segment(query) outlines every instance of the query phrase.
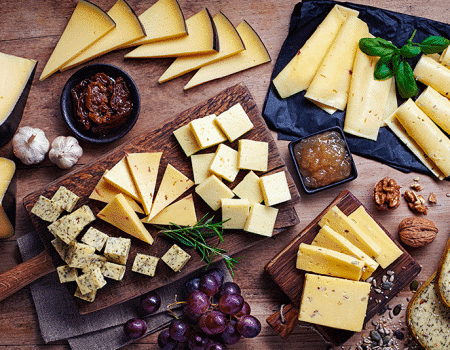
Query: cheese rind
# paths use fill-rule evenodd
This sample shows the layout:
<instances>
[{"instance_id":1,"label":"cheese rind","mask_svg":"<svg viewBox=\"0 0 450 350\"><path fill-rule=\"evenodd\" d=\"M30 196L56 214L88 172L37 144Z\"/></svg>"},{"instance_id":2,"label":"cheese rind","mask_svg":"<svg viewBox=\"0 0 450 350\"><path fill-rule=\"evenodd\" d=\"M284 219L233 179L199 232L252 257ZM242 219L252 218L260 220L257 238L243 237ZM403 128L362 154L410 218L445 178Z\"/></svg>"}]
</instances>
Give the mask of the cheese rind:
<instances>
[{"instance_id":1,"label":"cheese rind","mask_svg":"<svg viewBox=\"0 0 450 350\"><path fill-rule=\"evenodd\" d=\"M230 182L234 181L239 171L238 164L238 152L232 148L224 144L219 144L214 157L210 165L209 170L216 175Z\"/></svg>"},{"instance_id":2,"label":"cheese rind","mask_svg":"<svg viewBox=\"0 0 450 350\"><path fill-rule=\"evenodd\" d=\"M216 119L217 124L227 137L230 142L234 141L243 135L254 127L254 126L247 114L239 102L217 116Z\"/></svg>"},{"instance_id":3,"label":"cheese rind","mask_svg":"<svg viewBox=\"0 0 450 350\"><path fill-rule=\"evenodd\" d=\"M174 244L161 258L161 260L165 262L174 272L179 272L185 265L191 257L191 256L178 246L179 245Z\"/></svg>"},{"instance_id":4,"label":"cheese rind","mask_svg":"<svg viewBox=\"0 0 450 350\"><path fill-rule=\"evenodd\" d=\"M132 271L143 274L152 277L156 276L155 275L156 269L159 259L159 258L145 254L137 253L134 262L133 261Z\"/></svg>"},{"instance_id":5,"label":"cheese rind","mask_svg":"<svg viewBox=\"0 0 450 350\"><path fill-rule=\"evenodd\" d=\"M234 194L217 176L213 175L209 177L200 184L196 186L195 191L211 208L215 211L219 209L221 205L221 200L224 198L233 198Z\"/></svg>"},{"instance_id":6,"label":"cheese rind","mask_svg":"<svg viewBox=\"0 0 450 350\"><path fill-rule=\"evenodd\" d=\"M191 194L178 201L173 203L166 207L155 216L152 219L148 220L148 217L142 219L142 222L151 224L162 225L171 225L173 224L181 226L194 226L197 222L197 215L196 217L194 202L192 194Z\"/></svg>"},{"instance_id":7,"label":"cheese rind","mask_svg":"<svg viewBox=\"0 0 450 350\"><path fill-rule=\"evenodd\" d=\"M238 150L239 154L238 161L238 165L239 169L244 169L258 171L267 171L268 165L268 143L259 141L245 139L241 139L239 142L239 146Z\"/></svg>"},{"instance_id":8,"label":"cheese rind","mask_svg":"<svg viewBox=\"0 0 450 350\"><path fill-rule=\"evenodd\" d=\"M251 207L250 212L245 225L244 228L245 231L250 232L264 236L271 237L274 229L278 213L278 209L257 203L253 203Z\"/></svg>"},{"instance_id":9,"label":"cheese rind","mask_svg":"<svg viewBox=\"0 0 450 350\"><path fill-rule=\"evenodd\" d=\"M281 171L276 173L271 174L260 177L260 184L262 192L264 198L264 202L267 206L271 206L290 200L291 196L290 191L285 172Z\"/></svg>"}]
</instances>

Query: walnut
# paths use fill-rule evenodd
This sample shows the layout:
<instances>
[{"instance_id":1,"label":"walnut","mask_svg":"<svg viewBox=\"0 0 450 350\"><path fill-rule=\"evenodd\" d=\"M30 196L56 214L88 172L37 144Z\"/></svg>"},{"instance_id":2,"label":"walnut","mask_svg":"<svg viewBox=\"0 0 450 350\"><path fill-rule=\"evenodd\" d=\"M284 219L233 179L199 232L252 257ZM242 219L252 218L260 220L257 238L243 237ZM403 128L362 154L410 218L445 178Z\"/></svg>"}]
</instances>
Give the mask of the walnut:
<instances>
[{"instance_id":1,"label":"walnut","mask_svg":"<svg viewBox=\"0 0 450 350\"><path fill-rule=\"evenodd\" d=\"M431 220L419 217L409 217L411 218L406 218L401 221L398 227L398 231L400 239L403 243L409 246L414 247L421 247L432 242L436 237L439 230Z\"/></svg>"},{"instance_id":2,"label":"walnut","mask_svg":"<svg viewBox=\"0 0 450 350\"><path fill-rule=\"evenodd\" d=\"M409 190L405 190L404 197L407 203L410 210L416 213L420 213L426 215L427 215L427 208L425 205L425 200L422 196L418 195L414 192Z\"/></svg>"},{"instance_id":3,"label":"walnut","mask_svg":"<svg viewBox=\"0 0 450 350\"><path fill-rule=\"evenodd\" d=\"M437 203L437 199L435 194L432 192L431 192L428 198L428 201L431 203L435 204Z\"/></svg>"},{"instance_id":4,"label":"walnut","mask_svg":"<svg viewBox=\"0 0 450 350\"><path fill-rule=\"evenodd\" d=\"M400 186L396 182L396 181L388 177L385 177L376 184L373 195L375 204L377 209L382 210L387 210L396 209L400 204Z\"/></svg>"}]
</instances>

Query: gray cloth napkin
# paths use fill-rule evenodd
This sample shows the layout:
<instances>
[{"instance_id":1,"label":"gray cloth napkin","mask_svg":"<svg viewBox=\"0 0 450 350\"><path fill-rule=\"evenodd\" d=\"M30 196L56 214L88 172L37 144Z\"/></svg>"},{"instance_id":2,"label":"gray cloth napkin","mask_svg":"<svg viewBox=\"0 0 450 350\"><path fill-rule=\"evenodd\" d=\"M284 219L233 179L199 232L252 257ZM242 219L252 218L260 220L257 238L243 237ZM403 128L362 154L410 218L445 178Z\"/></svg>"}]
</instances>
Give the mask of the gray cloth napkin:
<instances>
[{"instance_id":1,"label":"gray cloth napkin","mask_svg":"<svg viewBox=\"0 0 450 350\"><path fill-rule=\"evenodd\" d=\"M32 283L30 287L37 314L42 337L46 343L59 340L66 339L73 350L98 349L117 349L131 342L123 333L123 325L127 320L137 317L143 318L139 297L93 313L80 316L73 297L64 284L59 283L58 273L54 272ZM183 284L195 274L193 274L175 282L162 287L156 290L161 297L162 301L159 313L144 317L148 324L148 329L146 335L153 333L166 326L173 318L166 310L168 305L174 302L176 294L181 294ZM24 261L30 259L44 250L43 244L34 231L17 239L20 252ZM211 266L219 268L225 273L225 281L231 281L232 277L223 261ZM196 274L199 275L205 270L201 269Z\"/></svg>"}]
</instances>

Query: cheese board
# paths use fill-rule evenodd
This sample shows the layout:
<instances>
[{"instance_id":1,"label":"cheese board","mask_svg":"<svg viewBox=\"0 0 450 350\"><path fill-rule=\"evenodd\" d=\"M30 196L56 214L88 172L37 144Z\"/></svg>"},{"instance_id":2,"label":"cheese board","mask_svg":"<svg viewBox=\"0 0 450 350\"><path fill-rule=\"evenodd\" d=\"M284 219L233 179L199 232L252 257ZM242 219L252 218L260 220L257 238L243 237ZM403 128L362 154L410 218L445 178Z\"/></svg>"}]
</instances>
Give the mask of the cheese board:
<instances>
[{"instance_id":1,"label":"cheese board","mask_svg":"<svg viewBox=\"0 0 450 350\"><path fill-rule=\"evenodd\" d=\"M185 156L173 134L174 130L196 118L215 113L220 113L237 103L241 104L255 127L241 138L263 141L269 143L269 157L267 172L257 172L259 176L285 170L291 195L290 201L275 205L279 210L273 234L278 234L287 228L300 223L293 204L300 200L300 196L272 137L247 87L242 84L237 84L198 105L183 112L161 128L147 131L94 162L51 183L44 188L30 194L24 198L24 205L39 235L46 246L51 246L50 242L53 238L47 227L47 223L30 212L40 195L49 198L63 185L80 197L76 207L88 205L95 215L104 207L103 203L88 198L105 171L109 169L121 160L126 153L147 152L163 152L156 187L158 188L164 169L170 163L192 180L193 176L190 159ZM176 273L160 261L154 278L131 272L131 266L137 253L142 253L160 257L169 249L173 242L157 234L158 230L148 224L147 228L156 241L151 246L132 237L131 249L124 278L121 282L112 281L98 293L95 301L91 303L81 300L76 300L80 313L85 314L122 302L176 280L207 265L193 249L185 248L192 258L180 272ZM230 256L235 254L268 238L239 230L225 231L224 240L219 246L227 251ZM109 235L125 237L125 233L98 218L90 225ZM198 219L208 213L220 219L220 213L213 212L197 195L194 200ZM226 184L232 189L248 173L241 170L234 182ZM237 149L238 139L232 143L226 142L230 147ZM186 195L194 194L194 188L187 190ZM218 243L216 238L210 238L211 244ZM56 264L63 265L62 260L56 260ZM203 151L208 152L214 151L215 147ZM219 260L217 255L213 261ZM53 254L53 248L48 248ZM146 117L144 111L142 117Z\"/></svg>"},{"instance_id":2,"label":"cheese board","mask_svg":"<svg viewBox=\"0 0 450 350\"><path fill-rule=\"evenodd\" d=\"M319 221L331 207L336 205L344 214L349 215L359 207L363 205L350 191L346 190L341 193L278 254L265 266L265 270L285 294L289 297L291 304L285 306L282 311L271 316L266 320L274 330L284 338L288 337L291 331L299 324L298 317L305 275L305 271L296 268L296 257L300 243L310 244L320 230ZM383 277L388 272L395 277L392 289L381 291L375 288L371 290L364 324L368 321L392 300L392 298L413 280L421 270L421 267L410 255L374 217L368 212L375 221L402 251L402 255L384 270L379 266L372 276L379 286ZM336 345L344 344L355 332L310 324L302 322L301 325L310 327L319 333L326 341Z\"/></svg>"}]
</instances>

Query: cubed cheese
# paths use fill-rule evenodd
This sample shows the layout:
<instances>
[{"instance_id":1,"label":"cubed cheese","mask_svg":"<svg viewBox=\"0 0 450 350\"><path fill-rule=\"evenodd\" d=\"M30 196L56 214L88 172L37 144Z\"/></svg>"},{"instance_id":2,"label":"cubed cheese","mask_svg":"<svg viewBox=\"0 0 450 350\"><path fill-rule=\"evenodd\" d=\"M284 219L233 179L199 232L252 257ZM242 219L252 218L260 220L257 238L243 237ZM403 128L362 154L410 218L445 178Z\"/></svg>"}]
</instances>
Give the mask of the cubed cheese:
<instances>
[{"instance_id":1,"label":"cubed cheese","mask_svg":"<svg viewBox=\"0 0 450 350\"><path fill-rule=\"evenodd\" d=\"M131 240L127 238L117 237L109 237L106 243L104 253L105 257L109 260L118 264L125 265L128 258L129 253L131 245Z\"/></svg>"},{"instance_id":2,"label":"cubed cheese","mask_svg":"<svg viewBox=\"0 0 450 350\"><path fill-rule=\"evenodd\" d=\"M191 257L191 256L178 246L178 245L174 244L162 257L161 260L163 260L173 271L177 272L181 270Z\"/></svg>"},{"instance_id":3,"label":"cubed cheese","mask_svg":"<svg viewBox=\"0 0 450 350\"><path fill-rule=\"evenodd\" d=\"M253 203L250 210L249 216L247 219L244 229L246 231L265 236L272 236L278 212L278 209L257 203Z\"/></svg>"},{"instance_id":4,"label":"cubed cheese","mask_svg":"<svg viewBox=\"0 0 450 350\"><path fill-rule=\"evenodd\" d=\"M118 281L122 280L126 270L126 266L106 261L105 263L101 269L101 271L104 277L113 279Z\"/></svg>"},{"instance_id":5,"label":"cubed cheese","mask_svg":"<svg viewBox=\"0 0 450 350\"><path fill-rule=\"evenodd\" d=\"M95 253L95 248L90 246L83 243L75 242L70 242L68 250L66 255L66 259L67 263L70 267L83 268L89 265L91 260L92 255Z\"/></svg>"},{"instance_id":6,"label":"cubed cheese","mask_svg":"<svg viewBox=\"0 0 450 350\"><path fill-rule=\"evenodd\" d=\"M239 169L244 169L258 171L267 171L268 165L268 142L263 142L245 139L239 140L238 155L239 153L238 161L238 165Z\"/></svg>"},{"instance_id":7,"label":"cubed cheese","mask_svg":"<svg viewBox=\"0 0 450 350\"><path fill-rule=\"evenodd\" d=\"M81 275L77 277L76 282L82 294L86 294L99 289L106 285L106 282L101 272L101 268L96 268L86 273Z\"/></svg>"},{"instance_id":8,"label":"cubed cheese","mask_svg":"<svg viewBox=\"0 0 450 350\"><path fill-rule=\"evenodd\" d=\"M274 205L290 200L291 196L285 172L283 171L260 177L260 184L264 199L264 203L268 206Z\"/></svg>"},{"instance_id":9,"label":"cubed cheese","mask_svg":"<svg viewBox=\"0 0 450 350\"><path fill-rule=\"evenodd\" d=\"M77 223L76 218L69 214L62 217L48 226L49 231L55 236L59 237L63 241L67 244L75 240L78 235L80 234L84 227Z\"/></svg>"},{"instance_id":10,"label":"cubed cheese","mask_svg":"<svg viewBox=\"0 0 450 350\"><path fill-rule=\"evenodd\" d=\"M82 270L83 273L86 273L96 268L98 268L102 269L107 260L105 256L100 255L96 254L92 254L89 259L87 266L83 267Z\"/></svg>"},{"instance_id":11,"label":"cubed cheese","mask_svg":"<svg viewBox=\"0 0 450 350\"><path fill-rule=\"evenodd\" d=\"M264 199L261 189L260 182L260 178L251 170L242 180L242 181L237 184L232 191L241 199L248 199L250 203L261 203Z\"/></svg>"},{"instance_id":12,"label":"cubed cheese","mask_svg":"<svg viewBox=\"0 0 450 350\"><path fill-rule=\"evenodd\" d=\"M205 180L195 188L196 193L214 210L218 210L221 205L221 198L233 198L234 194L219 178L214 175L212 175Z\"/></svg>"},{"instance_id":13,"label":"cubed cheese","mask_svg":"<svg viewBox=\"0 0 450 350\"><path fill-rule=\"evenodd\" d=\"M160 258L139 253L138 252L133 263L132 270L132 271L143 274L153 277L155 274L156 269L159 259Z\"/></svg>"},{"instance_id":14,"label":"cubed cheese","mask_svg":"<svg viewBox=\"0 0 450 350\"><path fill-rule=\"evenodd\" d=\"M74 296L78 298L89 302L93 302L95 299L95 298L97 291L95 290L85 294L82 294L80 289L78 286L77 288L74 295Z\"/></svg>"},{"instance_id":15,"label":"cubed cheese","mask_svg":"<svg viewBox=\"0 0 450 350\"><path fill-rule=\"evenodd\" d=\"M201 149L204 149L211 146L216 145L227 140L226 136L223 133L216 123L216 115L212 114L204 117L195 119L190 122L190 126L194 136L197 142Z\"/></svg>"},{"instance_id":16,"label":"cubed cheese","mask_svg":"<svg viewBox=\"0 0 450 350\"><path fill-rule=\"evenodd\" d=\"M76 281L76 279L78 276L77 269L73 267L71 267L67 265L65 265L57 267L57 271L60 282L63 283Z\"/></svg>"},{"instance_id":17,"label":"cubed cheese","mask_svg":"<svg viewBox=\"0 0 450 350\"><path fill-rule=\"evenodd\" d=\"M213 153L206 153L204 154L192 155L191 158L192 167L194 179L194 184L199 184L212 174L210 170L209 171L210 166L215 154Z\"/></svg>"},{"instance_id":18,"label":"cubed cheese","mask_svg":"<svg viewBox=\"0 0 450 350\"><path fill-rule=\"evenodd\" d=\"M58 219L63 210L62 208L49 199L41 195L40 194L39 198L30 211L44 221L53 222Z\"/></svg>"},{"instance_id":19,"label":"cubed cheese","mask_svg":"<svg viewBox=\"0 0 450 350\"><path fill-rule=\"evenodd\" d=\"M51 200L58 206L62 208L64 210L68 212L71 212L75 206L79 199L79 197L74 193L63 186L60 186L56 192L53 196Z\"/></svg>"},{"instance_id":20,"label":"cubed cheese","mask_svg":"<svg viewBox=\"0 0 450 350\"><path fill-rule=\"evenodd\" d=\"M101 251L103 248L108 238L108 235L92 227L88 227L90 228L86 232L81 239L82 242L89 245L94 247L97 251Z\"/></svg>"},{"instance_id":21,"label":"cubed cheese","mask_svg":"<svg viewBox=\"0 0 450 350\"><path fill-rule=\"evenodd\" d=\"M68 262L66 261L67 259L66 258L69 247L70 246L63 241L57 236L51 242L57 252L63 261Z\"/></svg>"},{"instance_id":22,"label":"cubed cheese","mask_svg":"<svg viewBox=\"0 0 450 350\"><path fill-rule=\"evenodd\" d=\"M232 142L253 128L253 125L244 109L242 108L241 104L238 103L233 106L224 112L217 116L217 123L221 129L225 134L230 142Z\"/></svg>"},{"instance_id":23,"label":"cubed cheese","mask_svg":"<svg viewBox=\"0 0 450 350\"><path fill-rule=\"evenodd\" d=\"M233 199L223 198L221 201L222 217L222 221L226 221L223 223L223 227L227 229L244 229L246 221L249 215L250 205L249 201L246 199Z\"/></svg>"},{"instance_id":24,"label":"cubed cheese","mask_svg":"<svg viewBox=\"0 0 450 350\"><path fill-rule=\"evenodd\" d=\"M230 147L224 144L220 144L217 149L214 157L211 163L209 170L213 173L219 177L223 178L228 181L233 182L235 179L239 171L238 164L238 152Z\"/></svg>"},{"instance_id":25,"label":"cubed cheese","mask_svg":"<svg viewBox=\"0 0 450 350\"><path fill-rule=\"evenodd\" d=\"M89 224L95 220L95 216L89 206L85 205L84 205L78 209L70 214L69 215L73 217L78 225L79 225L84 228L85 227Z\"/></svg>"},{"instance_id":26,"label":"cubed cheese","mask_svg":"<svg viewBox=\"0 0 450 350\"><path fill-rule=\"evenodd\" d=\"M185 124L187 125L182 126L174 131L174 135L181 147L186 156L188 157L192 155L201 149L196 140L192 130L190 124Z\"/></svg>"}]
</instances>

